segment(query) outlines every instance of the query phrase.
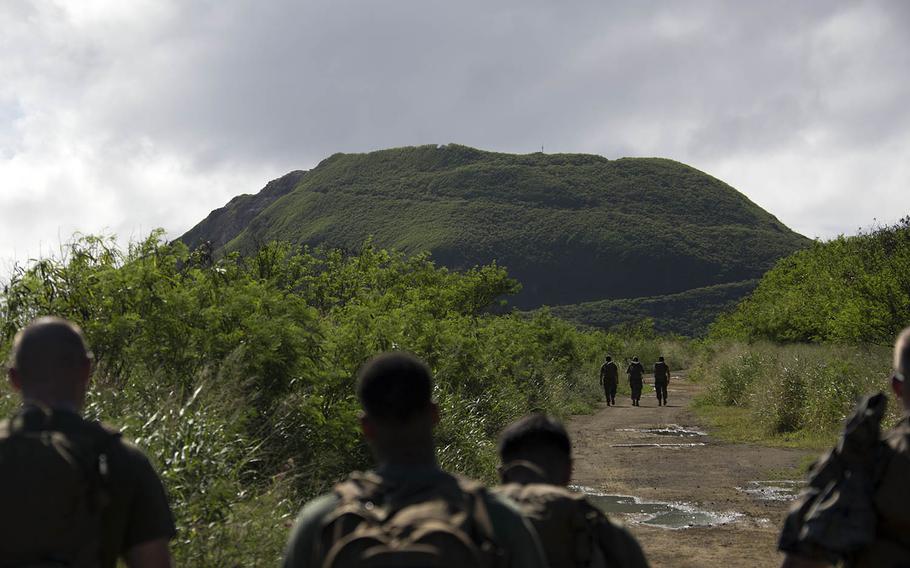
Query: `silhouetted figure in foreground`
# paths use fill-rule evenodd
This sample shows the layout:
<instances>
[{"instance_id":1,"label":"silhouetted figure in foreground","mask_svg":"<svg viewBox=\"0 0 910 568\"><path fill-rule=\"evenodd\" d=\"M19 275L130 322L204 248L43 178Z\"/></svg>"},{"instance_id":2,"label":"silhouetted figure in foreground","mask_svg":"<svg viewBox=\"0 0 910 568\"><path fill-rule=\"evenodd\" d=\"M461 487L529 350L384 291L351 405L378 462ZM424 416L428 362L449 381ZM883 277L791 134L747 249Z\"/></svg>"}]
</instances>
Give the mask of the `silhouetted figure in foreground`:
<instances>
[{"instance_id":1,"label":"silhouetted figure in foreground","mask_svg":"<svg viewBox=\"0 0 910 568\"><path fill-rule=\"evenodd\" d=\"M910 386L906 383L910 370L910 327L898 336L894 350L892 389L904 411L904 419L883 436L879 432L888 397L882 393L865 398L848 421L838 445L813 465L807 486L787 515L778 547L787 554L783 565L787 568L823 567L838 564L859 568L876 567L898 568L910 565L910 450Z\"/></svg>"},{"instance_id":2,"label":"silhouetted figure in foreground","mask_svg":"<svg viewBox=\"0 0 910 568\"><path fill-rule=\"evenodd\" d=\"M410 354L396 352L379 355L363 365L357 376L357 394L363 408L361 429L379 464L375 471L355 474L336 486L334 492L311 501L300 512L286 548L284 567L340 568L355 566L466 568L470 567L545 568L542 550L533 529L512 503L485 490L479 483L451 475L438 467L432 433L439 420L439 409L431 399L432 377L425 364Z\"/></svg>"},{"instance_id":3,"label":"silhouetted figure in foreground","mask_svg":"<svg viewBox=\"0 0 910 568\"><path fill-rule=\"evenodd\" d=\"M601 568L605 567L626 568L640 568L648 566L641 547L627 531L615 525L599 510L588 502L583 495L566 489L572 475L571 440L562 424L542 414L534 414L519 420L508 427L501 434L499 448L501 461L500 474L503 485L498 490L519 504L536 529L545 550L550 568Z\"/></svg>"},{"instance_id":4,"label":"silhouetted figure in foreground","mask_svg":"<svg viewBox=\"0 0 910 568\"><path fill-rule=\"evenodd\" d=\"M629 382L631 391L631 397L633 406L640 406L640 402L643 386L643 379L644 367L639 361L638 357L634 356L626 371L629 378Z\"/></svg>"},{"instance_id":5,"label":"silhouetted figure in foreground","mask_svg":"<svg viewBox=\"0 0 910 568\"><path fill-rule=\"evenodd\" d=\"M58 566L114 568L119 557L131 568L164 568L172 566L168 542L175 536L175 527L162 484L146 458L138 449L122 440L118 431L81 417L92 368L91 357L79 327L65 320L47 317L34 321L16 335L10 356L8 375L14 389L22 395L23 407L11 418L0 425L0 566Z\"/></svg>"},{"instance_id":6,"label":"silhouetted figure in foreground","mask_svg":"<svg viewBox=\"0 0 910 568\"><path fill-rule=\"evenodd\" d=\"M603 364L600 369L600 383L604 391L605 398L608 406L615 405L615 400L618 384L618 369L615 363L610 356L607 356Z\"/></svg>"}]
</instances>

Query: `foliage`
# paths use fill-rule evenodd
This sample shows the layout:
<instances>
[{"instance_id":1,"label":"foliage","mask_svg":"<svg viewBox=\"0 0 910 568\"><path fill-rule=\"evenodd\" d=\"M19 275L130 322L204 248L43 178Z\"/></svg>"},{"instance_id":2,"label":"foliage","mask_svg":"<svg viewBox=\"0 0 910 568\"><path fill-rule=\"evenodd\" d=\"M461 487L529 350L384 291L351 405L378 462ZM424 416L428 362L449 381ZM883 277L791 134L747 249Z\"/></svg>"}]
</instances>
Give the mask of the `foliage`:
<instances>
[{"instance_id":1,"label":"foliage","mask_svg":"<svg viewBox=\"0 0 910 568\"><path fill-rule=\"evenodd\" d=\"M762 278L754 293L738 305L734 311L719 318L711 330L712 337L752 341L759 339L781 342L822 342L890 344L897 333L910 322L910 216L896 224L878 228L850 237L839 237L827 242L819 242L782 260Z\"/></svg>"},{"instance_id":2,"label":"foliage","mask_svg":"<svg viewBox=\"0 0 910 568\"><path fill-rule=\"evenodd\" d=\"M825 345L798 345L782 346L764 342L745 344L733 342L704 343L689 376L706 384L706 393L698 404L710 413L715 409L726 407L743 410L736 414L738 422L749 425L753 441L791 440L795 438L828 439L837 432L862 395L889 388L889 348ZM889 422L895 422L900 412L895 402L890 409Z\"/></svg>"},{"instance_id":3,"label":"foliage","mask_svg":"<svg viewBox=\"0 0 910 568\"><path fill-rule=\"evenodd\" d=\"M210 240L217 249L251 251L272 240L357 250L370 235L378 245L412 254L429 250L438 263L458 270L496 261L525 285L511 301L523 309L615 299L660 296L708 286L757 278L779 258L809 244L730 186L689 166L665 159L647 158L606 159L592 154L518 155L486 152L458 145L395 148L366 154L334 154L309 172L293 172L271 183L257 196L240 196L181 237L192 247ZM685 328L663 327L686 322L684 317L659 322L658 328L687 333ZM637 310L619 305L620 312Z\"/></svg>"},{"instance_id":4,"label":"foliage","mask_svg":"<svg viewBox=\"0 0 910 568\"><path fill-rule=\"evenodd\" d=\"M86 413L117 425L150 455L166 483L178 523L177 560L180 565L274 565L293 515L303 500L325 490L351 470L370 467L371 461L359 434L352 376L360 363L380 350L402 349L415 352L432 366L443 420L437 432L440 460L445 467L490 481L495 474L494 438L506 423L536 408L560 416L587 410L600 396L596 373L605 352L655 356L660 349L651 329L626 337L600 332L584 332L546 312L496 315L500 299L520 287L495 263L456 273L434 265L429 258L379 250L368 243L356 251L298 249L290 244L271 243L244 257L231 253L214 262L206 249L190 252L182 242L166 243L159 231L123 251L110 238L80 237L69 245L63 258L44 258L16 268L0 297L0 339L7 350L15 332L36 316L53 313L81 324L94 351L96 369ZM15 394L1 390L0 407L9 412L16 403Z\"/></svg>"},{"instance_id":5,"label":"foliage","mask_svg":"<svg viewBox=\"0 0 910 568\"><path fill-rule=\"evenodd\" d=\"M553 307L552 312L559 317L584 325L619 331L626 325L648 319L653 320L656 331L662 334L674 333L692 337L700 337L707 333L709 326L719 313L734 307L739 300L754 290L759 280L746 281L705 287L670 295L640 298L612 299Z\"/></svg>"}]
</instances>

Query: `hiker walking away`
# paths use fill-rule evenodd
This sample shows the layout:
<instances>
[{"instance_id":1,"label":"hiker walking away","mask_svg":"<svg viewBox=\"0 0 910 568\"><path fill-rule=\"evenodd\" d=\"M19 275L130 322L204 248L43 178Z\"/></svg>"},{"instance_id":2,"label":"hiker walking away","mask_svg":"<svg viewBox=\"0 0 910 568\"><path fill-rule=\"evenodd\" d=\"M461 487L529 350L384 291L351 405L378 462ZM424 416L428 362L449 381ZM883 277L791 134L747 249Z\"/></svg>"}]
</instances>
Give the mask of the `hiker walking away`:
<instances>
[{"instance_id":1,"label":"hiker walking away","mask_svg":"<svg viewBox=\"0 0 910 568\"><path fill-rule=\"evenodd\" d=\"M666 363L663 356L660 356L655 364L653 368L655 389L657 396L659 406L666 406L667 402L667 389L670 378L670 371L669 367Z\"/></svg>"},{"instance_id":2,"label":"hiker walking away","mask_svg":"<svg viewBox=\"0 0 910 568\"><path fill-rule=\"evenodd\" d=\"M810 473L807 487L794 504L784 523L778 546L786 555L783 566L787 568L801 568L843 565L857 568L910 566L910 492L906 489L910 474L910 383L910 327L898 336L894 349L892 389L904 411L904 418L892 429L882 436L880 425L887 403L887 396L881 393L864 398L848 421L837 445L817 462Z\"/></svg>"},{"instance_id":3,"label":"hiker walking away","mask_svg":"<svg viewBox=\"0 0 910 568\"><path fill-rule=\"evenodd\" d=\"M500 474L502 485L496 490L517 502L534 526L544 547L550 568L640 568L648 565L639 543L626 530L614 524L598 509L587 501L583 495L566 489L572 475L571 441L563 425L557 421L542 414L533 414L519 420L507 427L500 436L499 451L501 461Z\"/></svg>"},{"instance_id":4,"label":"hiker walking away","mask_svg":"<svg viewBox=\"0 0 910 568\"><path fill-rule=\"evenodd\" d=\"M615 400L618 384L618 369L616 365L612 360L611 356L607 356L603 364L600 369L600 383L604 391L605 398L608 406L615 406Z\"/></svg>"},{"instance_id":5,"label":"hiker walking away","mask_svg":"<svg viewBox=\"0 0 910 568\"><path fill-rule=\"evenodd\" d=\"M432 379L428 366L412 355L400 352L380 354L361 367L357 376L357 395L362 406L361 429L379 464L369 473L354 473L331 493L311 501L301 510L286 546L284 567L338 568L368 566L406 567L435 566L442 568L545 568L543 553L532 527L511 502L484 489L480 483L451 475L438 467L432 430L439 421L439 407L431 400Z\"/></svg>"},{"instance_id":6,"label":"hiker walking away","mask_svg":"<svg viewBox=\"0 0 910 568\"><path fill-rule=\"evenodd\" d=\"M637 356L633 356L632 361L627 368L626 372L629 378L629 382L631 391L631 395L633 406L640 406L639 402L641 397L643 386L643 376L644 368Z\"/></svg>"},{"instance_id":7,"label":"hiker walking away","mask_svg":"<svg viewBox=\"0 0 910 568\"><path fill-rule=\"evenodd\" d=\"M131 568L166 568L172 565L168 542L175 536L174 522L162 484L146 457L134 446L124 441L116 430L81 417L91 374L91 355L80 329L73 322L46 316L31 323L16 334L8 363L8 376L13 388L22 396L23 405L11 418L0 423L0 548L0 566L54 566L84 568L114 568L120 558Z\"/></svg>"}]
</instances>

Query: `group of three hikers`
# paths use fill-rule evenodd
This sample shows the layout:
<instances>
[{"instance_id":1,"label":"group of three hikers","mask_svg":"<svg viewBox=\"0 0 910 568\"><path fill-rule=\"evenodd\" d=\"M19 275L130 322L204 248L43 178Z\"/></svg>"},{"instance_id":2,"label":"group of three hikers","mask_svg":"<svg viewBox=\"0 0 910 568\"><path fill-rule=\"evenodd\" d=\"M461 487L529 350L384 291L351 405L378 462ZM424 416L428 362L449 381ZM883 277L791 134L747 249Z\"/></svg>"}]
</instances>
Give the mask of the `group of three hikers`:
<instances>
[{"instance_id":1,"label":"group of three hikers","mask_svg":"<svg viewBox=\"0 0 910 568\"><path fill-rule=\"evenodd\" d=\"M559 568L648 566L635 539L580 496L566 488L573 472L570 436L559 422L538 413L524 418L504 429L499 444L501 485L491 491L476 482L445 472L437 464L433 432L440 418L429 367L411 354L396 352L377 355L357 371L357 396L362 406L361 431L377 459L374 471L352 474L331 493L309 502L300 512L285 550L284 567L342 568L348 566L399 568ZM59 318L40 318L16 334L8 366L9 380L23 398L22 408L0 427L0 567L114 567L121 558L129 568L171 567L169 544L176 532L163 486L146 457L114 430L81 417L91 372L91 357L79 327ZM876 430L884 403L879 396L864 401L838 446L815 468L807 490L788 517L781 539L787 566L823 566L846 559L858 566L907 566L910 561L910 506L906 484L910 478L910 428L906 419L882 441ZM906 407L910 407L910 389L903 389L904 378L910 370L910 329L901 335L895 349L894 390ZM869 461L863 454L871 449L876 457L866 479L859 474ZM859 484L854 493L868 492L868 499L846 499L853 481Z\"/></svg>"},{"instance_id":2,"label":"group of three hikers","mask_svg":"<svg viewBox=\"0 0 910 568\"><path fill-rule=\"evenodd\" d=\"M616 406L615 398L618 388L619 370L611 356L607 356L600 370L600 383L604 390L605 398L608 406ZM667 405L667 389L670 378L670 369L662 355L653 366L654 385L659 407ZM631 361L626 370L628 376L633 406L640 406L640 400L643 388L644 367L637 356L633 356Z\"/></svg>"}]
</instances>

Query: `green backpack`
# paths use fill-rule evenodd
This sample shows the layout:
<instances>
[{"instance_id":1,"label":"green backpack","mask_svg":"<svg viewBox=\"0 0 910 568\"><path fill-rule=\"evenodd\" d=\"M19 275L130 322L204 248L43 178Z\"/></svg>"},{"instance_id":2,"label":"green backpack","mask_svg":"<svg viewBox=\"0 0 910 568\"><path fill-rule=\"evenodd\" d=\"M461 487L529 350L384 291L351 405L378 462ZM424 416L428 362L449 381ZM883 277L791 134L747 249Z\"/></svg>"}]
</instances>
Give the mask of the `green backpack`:
<instances>
[{"instance_id":1,"label":"green backpack","mask_svg":"<svg viewBox=\"0 0 910 568\"><path fill-rule=\"evenodd\" d=\"M3 513L0 517L0 567L65 567L82 568L97 567L100 559L102 513L110 498L107 490L108 472L107 448L121 436L93 422L84 421L77 415L29 405L11 419L0 424L0 501Z\"/></svg>"},{"instance_id":2,"label":"green backpack","mask_svg":"<svg viewBox=\"0 0 910 568\"><path fill-rule=\"evenodd\" d=\"M387 485L379 475L369 473L354 473L350 479L336 486L335 491L340 500L339 505L323 524L316 565L325 568L495 568L503 564L502 552L496 545L485 501L485 490L479 483L450 476L430 482Z\"/></svg>"}]
</instances>

